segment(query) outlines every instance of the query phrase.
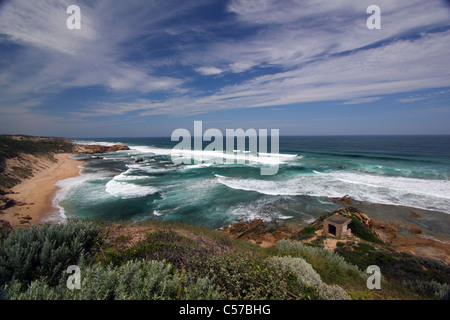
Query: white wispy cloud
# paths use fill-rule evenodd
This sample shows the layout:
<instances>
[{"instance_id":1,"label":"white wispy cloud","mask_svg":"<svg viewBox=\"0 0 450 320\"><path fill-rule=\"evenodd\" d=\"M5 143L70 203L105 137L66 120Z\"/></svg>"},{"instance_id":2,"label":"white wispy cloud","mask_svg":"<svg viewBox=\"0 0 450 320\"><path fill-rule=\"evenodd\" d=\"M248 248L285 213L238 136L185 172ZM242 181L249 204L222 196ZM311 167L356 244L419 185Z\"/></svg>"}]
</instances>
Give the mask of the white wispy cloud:
<instances>
[{"instance_id":1,"label":"white wispy cloud","mask_svg":"<svg viewBox=\"0 0 450 320\"><path fill-rule=\"evenodd\" d=\"M0 42L20 44L15 57L10 57L0 72L0 104L11 106L15 96L34 100L38 95L44 102L46 93L57 93L70 88L99 87L113 94L124 95L107 101L87 103L85 107L69 112L74 119L82 119L94 116L154 115L169 114L177 116L205 113L210 111L288 105L320 101L340 101L340 105L374 102L386 95L450 86L450 70L446 68L450 46L450 31L430 32L434 27L449 26L450 12L440 0L413 0L407 1L377 0L382 12L382 30L370 30L366 28L367 8L373 1L335 0L286 0L281 3L275 0L234 0L226 3L227 19L201 26L195 20L185 21L179 18L210 1L152 1L136 0L128 3L104 0L80 2L82 13L82 30L66 29L67 6L74 3L68 0L16 0L5 3L0 9ZM198 77L220 75L214 90L203 90L191 85L193 81L178 71L180 66L196 73ZM157 46L165 38L177 40L166 54L159 52ZM214 32L218 27L232 29L240 36L225 35L217 36ZM25 103L23 110L32 110ZM162 92L166 95L151 95ZM399 102L408 102L406 98Z\"/></svg>"},{"instance_id":2,"label":"white wispy cloud","mask_svg":"<svg viewBox=\"0 0 450 320\"><path fill-rule=\"evenodd\" d=\"M369 103L377 101L381 99L381 97L369 97L365 98L358 98L343 102L342 104L347 105L356 104Z\"/></svg>"},{"instance_id":3,"label":"white wispy cloud","mask_svg":"<svg viewBox=\"0 0 450 320\"><path fill-rule=\"evenodd\" d=\"M397 100L402 103L407 103L429 99L429 97L409 97L407 98L403 98Z\"/></svg>"},{"instance_id":4,"label":"white wispy cloud","mask_svg":"<svg viewBox=\"0 0 450 320\"><path fill-rule=\"evenodd\" d=\"M34 1L18 0L8 2L0 9L0 34L8 35L8 40L22 45L17 63L2 71L3 77L14 77L14 74L22 73L22 81L16 81L9 84L13 89L27 93L32 89L39 91L56 91L62 88L100 86L117 91L132 91L147 92L173 89L183 83L183 79L159 75L154 72L151 61L144 64L127 62L127 55L133 52L133 45L126 42L132 41L143 34L149 38L160 33L159 29L152 29L152 24L164 17L176 15L179 10L166 10L163 5L146 6L144 10L136 4L115 4L110 1L84 1L80 2L81 12L81 30L69 30L66 26L66 21L69 16L66 12L67 7L74 1L62 0L39 0ZM27 64L28 75L24 76L23 61Z\"/></svg>"},{"instance_id":5,"label":"white wispy cloud","mask_svg":"<svg viewBox=\"0 0 450 320\"><path fill-rule=\"evenodd\" d=\"M127 110L140 111L144 115L166 114L183 115L204 113L208 111L269 106L278 106L308 102L327 101L340 101L345 104L372 102L379 100L381 95L392 94L439 87L450 86L450 71L442 67L449 61L445 53L450 49L450 32L427 35L419 39L393 42L382 47L357 51L349 55L328 57L306 65L297 69L256 77L235 85L224 86L221 90L213 94L197 97L187 95L157 102L147 99L117 104L117 107L110 106L101 110Z\"/></svg>"},{"instance_id":6,"label":"white wispy cloud","mask_svg":"<svg viewBox=\"0 0 450 320\"><path fill-rule=\"evenodd\" d=\"M203 75L217 75L222 73L224 71L220 69L215 67L198 67L200 68L196 68L195 70Z\"/></svg>"}]
</instances>

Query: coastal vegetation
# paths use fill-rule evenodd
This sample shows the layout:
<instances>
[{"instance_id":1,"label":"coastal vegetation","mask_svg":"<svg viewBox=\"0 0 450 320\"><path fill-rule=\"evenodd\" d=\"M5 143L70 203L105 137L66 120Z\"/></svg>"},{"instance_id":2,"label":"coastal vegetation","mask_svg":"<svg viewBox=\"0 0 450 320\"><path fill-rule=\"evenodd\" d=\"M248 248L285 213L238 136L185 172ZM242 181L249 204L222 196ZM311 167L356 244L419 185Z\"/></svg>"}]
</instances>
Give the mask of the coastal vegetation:
<instances>
[{"instance_id":1,"label":"coastal vegetation","mask_svg":"<svg viewBox=\"0 0 450 320\"><path fill-rule=\"evenodd\" d=\"M73 145L68 139L55 137L40 137L21 135L0 135L0 186L4 188L12 188L23 180L32 176L33 172L32 168L37 156L54 162L56 159L52 156L57 153L68 153L73 151ZM7 161L12 161L8 166Z\"/></svg>"},{"instance_id":2,"label":"coastal vegetation","mask_svg":"<svg viewBox=\"0 0 450 320\"><path fill-rule=\"evenodd\" d=\"M71 220L64 224L44 225L0 233L0 298L5 299L218 299L260 300L271 299L326 299L448 299L449 269L444 263L427 259L401 256L389 251L387 246L380 251L378 243L364 243L339 245L334 252L315 245L287 239L278 241L275 246L264 248L250 242L237 240L221 232L179 223L166 223L150 221L139 224ZM384 272L382 290L368 290L366 286L367 276L365 269L368 263L377 263ZM68 290L66 283L69 275L66 270L69 265L78 265L81 271L81 289Z\"/></svg>"}]
</instances>

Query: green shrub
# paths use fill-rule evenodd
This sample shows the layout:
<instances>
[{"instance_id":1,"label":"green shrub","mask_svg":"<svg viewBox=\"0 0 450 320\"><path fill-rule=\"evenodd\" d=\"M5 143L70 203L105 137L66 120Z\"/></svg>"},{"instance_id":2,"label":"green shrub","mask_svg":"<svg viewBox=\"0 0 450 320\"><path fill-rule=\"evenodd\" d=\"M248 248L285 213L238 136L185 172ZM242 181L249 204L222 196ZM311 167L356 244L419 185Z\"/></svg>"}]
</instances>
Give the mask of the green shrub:
<instances>
[{"instance_id":1,"label":"green shrub","mask_svg":"<svg viewBox=\"0 0 450 320\"><path fill-rule=\"evenodd\" d=\"M362 253L366 253L371 251L375 251L375 248L372 246L365 243L358 243L357 248L358 246L358 251Z\"/></svg>"},{"instance_id":2,"label":"green shrub","mask_svg":"<svg viewBox=\"0 0 450 320\"><path fill-rule=\"evenodd\" d=\"M267 260L274 265L278 265L285 269L292 271L297 277L299 284L306 287L313 287L317 289L319 297L324 300L349 300L350 298L348 294L340 287L334 285L330 286L323 282L319 274L315 271L311 265L301 258L293 258L289 256L283 257L272 257Z\"/></svg>"},{"instance_id":3,"label":"green shrub","mask_svg":"<svg viewBox=\"0 0 450 320\"><path fill-rule=\"evenodd\" d=\"M406 280L405 279L402 283L404 287L420 295L431 299L446 300L450 300L450 286L447 284L442 284L435 281Z\"/></svg>"},{"instance_id":4,"label":"green shrub","mask_svg":"<svg viewBox=\"0 0 450 320\"><path fill-rule=\"evenodd\" d=\"M180 268L184 266L189 257L195 254L197 247L196 243L192 240L185 237L171 230L160 230L156 232L148 234L145 240L139 242L129 248L118 251L113 249L106 250L106 258L103 263L107 265L111 263L117 266L132 260L140 259L151 260L156 260L160 261L165 260Z\"/></svg>"},{"instance_id":5,"label":"green shrub","mask_svg":"<svg viewBox=\"0 0 450 320\"><path fill-rule=\"evenodd\" d=\"M17 166L12 166L11 168L16 176L22 179L26 179L32 176L32 170L30 166L21 167Z\"/></svg>"},{"instance_id":6,"label":"green shrub","mask_svg":"<svg viewBox=\"0 0 450 320\"><path fill-rule=\"evenodd\" d=\"M184 273L180 273L170 264L160 261L129 261L123 265L116 267L97 264L81 268L81 289L68 290L62 277L59 285L51 287L42 279L33 281L23 292L20 288L20 284L13 282L6 288L8 299L30 300L135 300L198 299L219 299L219 294L215 290L212 281L207 278L200 278L195 281Z\"/></svg>"},{"instance_id":7,"label":"green shrub","mask_svg":"<svg viewBox=\"0 0 450 320\"><path fill-rule=\"evenodd\" d=\"M354 264L364 270L370 265L378 265L382 271L384 277L395 280L407 278L410 280L431 281L435 281L441 283L450 283L450 268L444 263L430 259L424 258L420 258L404 253L399 253L394 251L378 250L369 245L360 243L357 246L337 248L335 252L350 263Z\"/></svg>"},{"instance_id":8,"label":"green shrub","mask_svg":"<svg viewBox=\"0 0 450 320\"><path fill-rule=\"evenodd\" d=\"M448 265L445 263L441 261L431 259L423 257L414 257L413 259L418 263L423 266L427 269L432 269L442 271L446 271L444 270L448 269Z\"/></svg>"},{"instance_id":9,"label":"green shrub","mask_svg":"<svg viewBox=\"0 0 450 320\"><path fill-rule=\"evenodd\" d=\"M304 228L293 237L296 240L304 240L310 238L315 235L316 230L315 226L308 226Z\"/></svg>"},{"instance_id":10,"label":"green shrub","mask_svg":"<svg viewBox=\"0 0 450 320\"><path fill-rule=\"evenodd\" d=\"M0 229L0 248L5 239L9 236L10 232L10 231L2 229Z\"/></svg>"},{"instance_id":11,"label":"green shrub","mask_svg":"<svg viewBox=\"0 0 450 320\"><path fill-rule=\"evenodd\" d=\"M336 254L325 249L304 245L300 242L291 242L288 240L281 240L276 243L277 255L288 255L294 257L301 257L312 266L325 282L329 284L334 284L343 285L350 284L359 285L363 283L364 285L367 278L367 275L356 266L347 262L344 258Z\"/></svg>"},{"instance_id":12,"label":"green shrub","mask_svg":"<svg viewBox=\"0 0 450 320\"><path fill-rule=\"evenodd\" d=\"M350 228L353 235L359 237L360 239L375 243L382 244L384 244L372 230L371 230L357 218L352 216L350 216L350 217L352 221L349 225L349 229Z\"/></svg>"},{"instance_id":13,"label":"green shrub","mask_svg":"<svg viewBox=\"0 0 450 320\"><path fill-rule=\"evenodd\" d=\"M190 265L195 268L190 272L202 277L214 277L217 289L221 295L221 299L258 300L275 299L279 300L290 299L318 299L317 294L315 290L311 288L306 288L299 286L296 275L289 271L276 266L271 265L260 256L248 253L242 253L226 254L219 256L212 256L205 260L198 260Z\"/></svg>"},{"instance_id":14,"label":"green shrub","mask_svg":"<svg viewBox=\"0 0 450 320\"><path fill-rule=\"evenodd\" d=\"M90 251L99 233L99 229L91 223L79 221L70 221L63 225L56 224L39 226L41 227L32 226L26 229L20 229L15 232L9 234L7 238L2 242L0 249L0 282L5 283L15 279L22 282L29 282L33 280L45 277L50 284L54 284L63 272L70 265L76 264L84 254Z\"/></svg>"}]
</instances>

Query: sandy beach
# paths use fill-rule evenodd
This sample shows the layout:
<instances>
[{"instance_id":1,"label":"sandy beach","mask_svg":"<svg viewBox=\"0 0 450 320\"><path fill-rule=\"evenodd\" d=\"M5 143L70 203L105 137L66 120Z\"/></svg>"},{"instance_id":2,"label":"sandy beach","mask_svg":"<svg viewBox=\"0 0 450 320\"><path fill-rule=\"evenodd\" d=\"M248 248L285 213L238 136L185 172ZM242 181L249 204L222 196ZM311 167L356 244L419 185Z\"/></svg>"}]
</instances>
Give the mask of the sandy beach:
<instances>
[{"instance_id":1,"label":"sandy beach","mask_svg":"<svg viewBox=\"0 0 450 320\"><path fill-rule=\"evenodd\" d=\"M15 200L17 203L14 207L8 208L2 215L1 219L10 222L13 228L42 223L42 219L47 218L57 212L57 208L53 207L52 200L58 188L55 185L58 181L79 175L80 171L80 167L84 162L70 159L71 154L64 153L54 155L58 162L47 161L36 164L32 177L23 181L12 189L15 194L9 194L8 197Z\"/></svg>"}]
</instances>

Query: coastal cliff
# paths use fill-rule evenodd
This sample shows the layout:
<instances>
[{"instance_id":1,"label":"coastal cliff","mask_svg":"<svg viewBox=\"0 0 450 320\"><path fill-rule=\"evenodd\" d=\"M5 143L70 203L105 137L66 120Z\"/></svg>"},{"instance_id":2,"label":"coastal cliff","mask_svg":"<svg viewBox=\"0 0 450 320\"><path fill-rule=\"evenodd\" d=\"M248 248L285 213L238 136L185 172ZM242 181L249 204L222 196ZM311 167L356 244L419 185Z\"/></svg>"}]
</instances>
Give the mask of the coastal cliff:
<instances>
[{"instance_id":1,"label":"coastal cliff","mask_svg":"<svg viewBox=\"0 0 450 320\"><path fill-rule=\"evenodd\" d=\"M9 193L5 189L9 189L31 177L37 172L44 170L57 161L55 154L90 154L129 150L128 146L120 144L110 146L96 145L81 145L72 143L69 139L60 137L43 137L23 135L0 135L0 188L4 192L0 191L0 196Z\"/></svg>"},{"instance_id":2,"label":"coastal cliff","mask_svg":"<svg viewBox=\"0 0 450 320\"><path fill-rule=\"evenodd\" d=\"M73 143L68 139L60 137L42 137L22 135L0 135L0 224L7 229L39 223L41 218L56 210L52 206L52 196L56 189L55 185L57 181L78 175L80 171L79 167L85 160L73 160L68 157L78 154L89 154L111 152L122 150L129 150L128 146L122 145L105 146L97 145L78 145Z\"/></svg>"}]
</instances>

